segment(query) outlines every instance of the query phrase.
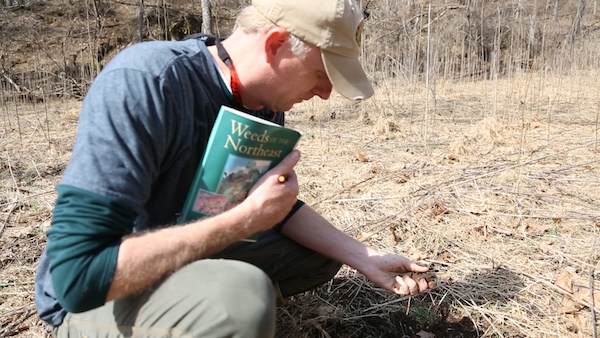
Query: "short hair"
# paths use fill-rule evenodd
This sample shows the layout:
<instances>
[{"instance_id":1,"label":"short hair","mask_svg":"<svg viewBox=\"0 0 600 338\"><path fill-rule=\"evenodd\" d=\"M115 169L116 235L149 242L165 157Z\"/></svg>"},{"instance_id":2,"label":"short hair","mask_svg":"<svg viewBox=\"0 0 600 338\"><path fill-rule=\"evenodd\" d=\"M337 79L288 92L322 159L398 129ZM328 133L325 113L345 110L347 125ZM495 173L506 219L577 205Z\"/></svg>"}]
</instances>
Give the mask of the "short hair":
<instances>
[{"instance_id":1,"label":"short hair","mask_svg":"<svg viewBox=\"0 0 600 338\"><path fill-rule=\"evenodd\" d=\"M257 11L255 7L251 6L247 6L241 11L236 20L235 29L239 28L248 33L257 33L269 30L277 26ZM290 33L289 43L291 52L301 59L305 59L310 49L309 44L294 35Z\"/></svg>"}]
</instances>

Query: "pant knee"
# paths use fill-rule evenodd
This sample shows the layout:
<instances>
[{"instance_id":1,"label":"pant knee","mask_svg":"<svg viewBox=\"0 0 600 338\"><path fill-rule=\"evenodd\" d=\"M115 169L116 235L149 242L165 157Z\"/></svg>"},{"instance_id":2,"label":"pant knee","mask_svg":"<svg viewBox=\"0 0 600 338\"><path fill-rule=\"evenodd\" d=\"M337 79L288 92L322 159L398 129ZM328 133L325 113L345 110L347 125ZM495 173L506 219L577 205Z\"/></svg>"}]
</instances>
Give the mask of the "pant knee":
<instances>
[{"instance_id":1,"label":"pant knee","mask_svg":"<svg viewBox=\"0 0 600 338\"><path fill-rule=\"evenodd\" d=\"M237 272L225 280L217 292L212 297L212 303L217 305L222 315L222 324L228 325L241 337L270 337L275 335L276 297L276 292L269 277L260 269L250 264L235 261L233 265L237 265Z\"/></svg>"},{"instance_id":2,"label":"pant knee","mask_svg":"<svg viewBox=\"0 0 600 338\"><path fill-rule=\"evenodd\" d=\"M226 260L203 260L193 263L183 268L168 279L156 290L173 300L171 304L158 304L166 308L174 305L178 307L177 311L185 313L185 317L177 320L178 330L186 332L196 337L272 337L275 333L275 317L276 313L275 300L276 294L270 279L262 270L250 264L238 261Z\"/></svg>"}]
</instances>

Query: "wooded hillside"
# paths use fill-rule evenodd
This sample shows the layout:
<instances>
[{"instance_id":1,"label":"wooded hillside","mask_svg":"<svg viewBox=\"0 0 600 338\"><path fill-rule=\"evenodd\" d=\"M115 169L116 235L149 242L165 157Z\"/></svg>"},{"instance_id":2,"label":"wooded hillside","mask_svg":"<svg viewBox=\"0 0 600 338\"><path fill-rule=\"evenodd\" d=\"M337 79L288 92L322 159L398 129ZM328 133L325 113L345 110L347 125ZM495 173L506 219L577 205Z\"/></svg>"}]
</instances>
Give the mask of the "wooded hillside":
<instances>
[{"instance_id":1,"label":"wooded hillside","mask_svg":"<svg viewBox=\"0 0 600 338\"><path fill-rule=\"evenodd\" d=\"M560 74L600 68L600 15L597 10L598 0L486 0L429 1L407 0L362 0L361 4L367 19L362 38L362 57L366 69L376 84L391 77L413 82L424 80L434 89L437 79L458 79L470 81L506 76L519 72L540 71ZM189 34L202 31L203 15L199 0L128 0L4 0L0 13L0 82L3 96L19 95L38 100L44 97L82 97L95 76L116 53L131 44L144 40L178 40ZM210 1L210 11L203 16L211 19L210 32L226 37L232 28L235 14L248 1L236 0Z\"/></svg>"}]
</instances>

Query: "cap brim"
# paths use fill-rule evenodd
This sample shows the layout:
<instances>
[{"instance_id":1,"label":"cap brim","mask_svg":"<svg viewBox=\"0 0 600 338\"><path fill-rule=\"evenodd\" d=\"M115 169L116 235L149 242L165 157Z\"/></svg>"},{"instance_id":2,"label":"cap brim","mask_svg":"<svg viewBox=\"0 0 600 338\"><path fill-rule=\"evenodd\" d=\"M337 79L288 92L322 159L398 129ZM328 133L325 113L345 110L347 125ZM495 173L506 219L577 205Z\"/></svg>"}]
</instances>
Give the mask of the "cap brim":
<instances>
[{"instance_id":1,"label":"cap brim","mask_svg":"<svg viewBox=\"0 0 600 338\"><path fill-rule=\"evenodd\" d=\"M374 90L363 69L358 59L343 56L338 54L332 53L322 49L321 52L324 65L327 73L334 89L346 98L356 100L366 99L370 97L374 94Z\"/></svg>"}]
</instances>

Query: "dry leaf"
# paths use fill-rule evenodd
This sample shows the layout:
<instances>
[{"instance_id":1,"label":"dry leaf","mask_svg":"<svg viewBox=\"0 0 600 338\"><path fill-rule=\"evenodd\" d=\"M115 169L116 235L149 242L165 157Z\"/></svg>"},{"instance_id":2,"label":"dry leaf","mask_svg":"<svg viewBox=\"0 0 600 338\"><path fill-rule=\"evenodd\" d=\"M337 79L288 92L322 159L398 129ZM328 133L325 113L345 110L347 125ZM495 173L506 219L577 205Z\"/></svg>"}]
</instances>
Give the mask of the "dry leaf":
<instances>
[{"instance_id":1,"label":"dry leaf","mask_svg":"<svg viewBox=\"0 0 600 338\"><path fill-rule=\"evenodd\" d=\"M562 299L561 303L558 307L558 312L568 314L572 314L577 312L583 308L584 306L580 303L575 301L570 297L568 295L564 295Z\"/></svg>"},{"instance_id":2,"label":"dry leaf","mask_svg":"<svg viewBox=\"0 0 600 338\"><path fill-rule=\"evenodd\" d=\"M562 270L558 275L555 282L555 285L566 291L570 293L573 293L572 283L572 279L573 275L570 271Z\"/></svg>"},{"instance_id":3,"label":"dry leaf","mask_svg":"<svg viewBox=\"0 0 600 338\"><path fill-rule=\"evenodd\" d=\"M536 129L540 127L540 123L536 121L534 121L530 123L530 130L532 130Z\"/></svg>"},{"instance_id":4,"label":"dry leaf","mask_svg":"<svg viewBox=\"0 0 600 338\"><path fill-rule=\"evenodd\" d=\"M578 337L591 337L592 332L590 328L591 324L589 317L585 316L580 313L576 313L574 314L568 314L564 316L569 320L569 321L577 330L579 333ZM584 336L585 334L590 335L588 336Z\"/></svg>"},{"instance_id":5,"label":"dry leaf","mask_svg":"<svg viewBox=\"0 0 600 338\"><path fill-rule=\"evenodd\" d=\"M363 152L359 152L358 156L358 160L362 162L369 162L369 159L367 155Z\"/></svg>"},{"instance_id":6,"label":"dry leaf","mask_svg":"<svg viewBox=\"0 0 600 338\"><path fill-rule=\"evenodd\" d=\"M446 159L453 161L458 161L458 159L453 153L449 153L447 154L446 155Z\"/></svg>"},{"instance_id":7,"label":"dry leaf","mask_svg":"<svg viewBox=\"0 0 600 338\"><path fill-rule=\"evenodd\" d=\"M368 239L374 235L374 233L372 232L362 232L362 234L356 239L361 242L362 242Z\"/></svg>"},{"instance_id":8,"label":"dry leaf","mask_svg":"<svg viewBox=\"0 0 600 338\"><path fill-rule=\"evenodd\" d=\"M448 262L450 260L450 256L448 252L446 252L448 251L444 252L441 259L442 259L442 261Z\"/></svg>"},{"instance_id":9,"label":"dry leaf","mask_svg":"<svg viewBox=\"0 0 600 338\"><path fill-rule=\"evenodd\" d=\"M586 278L578 276L574 276L572 280L573 294L576 300L580 300L585 303L589 304L591 300L590 297L590 287L589 278ZM594 302L596 306L600 303L600 282L594 282L594 287L593 285L594 291L593 295L594 297Z\"/></svg>"},{"instance_id":10,"label":"dry leaf","mask_svg":"<svg viewBox=\"0 0 600 338\"><path fill-rule=\"evenodd\" d=\"M539 235L543 234L547 232L553 228L553 226L548 224L531 219L525 219L524 221L523 219L521 226L522 226L526 227L525 228L521 230L528 230L529 233L537 234Z\"/></svg>"},{"instance_id":11,"label":"dry leaf","mask_svg":"<svg viewBox=\"0 0 600 338\"><path fill-rule=\"evenodd\" d=\"M572 296L566 295L563 296L562 302L558 309L561 313L573 313L577 312L585 307L585 304L590 304L590 294L589 279L587 278L581 277L567 270L563 270L559 274L556 279L555 285L572 294ZM593 295L595 304L600 304L600 282L594 282L594 291Z\"/></svg>"},{"instance_id":12,"label":"dry leaf","mask_svg":"<svg viewBox=\"0 0 600 338\"><path fill-rule=\"evenodd\" d=\"M389 228L392 234L394 245L396 245L400 242L401 238L402 237L398 234L393 226L389 226Z\"/></svg>"},{"instance_id":13,"label":"dry leaf","mask_svg":"<svg viewBox=\"0 0 600 338\"><path fill-rule=\"evenodd\" d=\"M550 246L554 244L555 243L550 243L546 245L545 244L541 244L539 245L539 249L542 253L546 254L550 254L554 252L551 248Z\"/></svg>"},{"instance_id":14,"label":"dry leaf","mask_svg":"<svg viewBox=\"0 0 600 338\"><path fill-rule=\"evenodd\" d=\"M422 254L417 250L413 248L409 248L406 253L407 256L412 260L421 260L426 256Z\"/></svg>"}]
</instances>

